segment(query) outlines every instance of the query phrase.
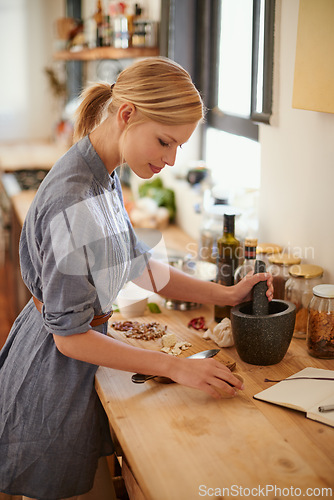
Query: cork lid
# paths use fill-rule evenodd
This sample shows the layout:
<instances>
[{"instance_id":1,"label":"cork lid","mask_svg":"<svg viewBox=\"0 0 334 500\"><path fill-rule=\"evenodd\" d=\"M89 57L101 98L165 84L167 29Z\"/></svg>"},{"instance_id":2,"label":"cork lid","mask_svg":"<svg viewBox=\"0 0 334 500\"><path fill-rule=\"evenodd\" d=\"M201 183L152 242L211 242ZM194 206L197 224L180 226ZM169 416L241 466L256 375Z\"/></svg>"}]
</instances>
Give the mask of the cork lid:
<instances>
[{"instance_id":1,"label":"cork lid","mask_svg":"<svg viewBox=\"0 0 334 500\"><path fill-rule=\"evenodd\" d=\"M318 285L314 287L313 286L313 291L314 295L325 298L334 298L334 285L328 284L321 284L323 285Z\"/></svg>"},{"instance_id":2,"label":"cork lid","mask_svg":"<svg viewBox=\"0 0 334 500\"><path fill-rule=\"evenodd\" d=\"M276 244L272 243L258 243L257 248L257 253L260 254L272 254L281 253L283 249L282 248L282 247Z\"/></svg>"},{"instance_id":3,"label":"cork lid","mask_svg":"<svg viewBox=\"0 0 334 500\"><path fill-rule=\"evenodd\" d=\"M259 241L255 238L246 237L244 242L245 246L252 247L256 247L257 245L257 241Z\"/></svg>"},{"instance_id":4,"label":"cork lid","mask_svg":"<svg viewBox=\"0 0 334 500\"><path fill-rule=\"evenodd\" d=\"M294 264L296 265L291 266L289 270L290 275L294 277L300 277L308 279L319 277L323 276L323 268L319 266L315 265L304 264L302 265L298 265Z\"/></svg>"},{"instance_id":5,"label":"cork lid","mask_svg":"<svg viewBox=\"0 0 334 500\"><path fill-rule=\"evenodd\" d=\"M276 253L278 254L274 254L269 257L269 262L272 264L282 265L287 266L291 266L295 264L300 264L301 260L301 258L300 258L288 253Z\"/></svg>"}]
</instances>

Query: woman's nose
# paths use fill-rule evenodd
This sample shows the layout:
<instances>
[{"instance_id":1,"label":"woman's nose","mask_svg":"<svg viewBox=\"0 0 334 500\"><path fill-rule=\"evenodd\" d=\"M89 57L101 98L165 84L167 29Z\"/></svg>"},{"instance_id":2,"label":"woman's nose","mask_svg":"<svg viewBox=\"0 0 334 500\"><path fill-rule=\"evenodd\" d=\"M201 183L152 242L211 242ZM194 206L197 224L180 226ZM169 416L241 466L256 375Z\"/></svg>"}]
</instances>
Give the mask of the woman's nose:
<instances>
[{"instance_id":1,"label":"woman's nose","mask_svg":"<svg viewBox=\"0 0 334 500\"><path fill-rule=\"evenodd\" d=\"M163 160L167 165L172 166L176 163L175 162L177 150L176 148L170 148L169 147L168 152L165 153Z\"/></svg>"}]
</instances>

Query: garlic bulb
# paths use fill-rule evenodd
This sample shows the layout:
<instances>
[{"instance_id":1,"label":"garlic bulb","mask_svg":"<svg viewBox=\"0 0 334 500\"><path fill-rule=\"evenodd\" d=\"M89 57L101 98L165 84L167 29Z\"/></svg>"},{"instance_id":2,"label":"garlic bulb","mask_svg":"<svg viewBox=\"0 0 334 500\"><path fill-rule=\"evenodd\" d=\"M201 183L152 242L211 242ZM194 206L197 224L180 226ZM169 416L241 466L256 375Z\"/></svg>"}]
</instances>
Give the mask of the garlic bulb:
<instances>
[{"instance_id":1,"label":"garlic bulb","mask_svg":"<svg viewBox=\"0 0 334 500\"><path fill-rule=\"evenodd\" d=\"M234 339L233 341L231 322L229 318L225 318L213 328L213 330L209 329L204 333L203 338L206 339L210 339L214 341L219 347L229 347L234 345Z\"/></svg>"}]
</instances>

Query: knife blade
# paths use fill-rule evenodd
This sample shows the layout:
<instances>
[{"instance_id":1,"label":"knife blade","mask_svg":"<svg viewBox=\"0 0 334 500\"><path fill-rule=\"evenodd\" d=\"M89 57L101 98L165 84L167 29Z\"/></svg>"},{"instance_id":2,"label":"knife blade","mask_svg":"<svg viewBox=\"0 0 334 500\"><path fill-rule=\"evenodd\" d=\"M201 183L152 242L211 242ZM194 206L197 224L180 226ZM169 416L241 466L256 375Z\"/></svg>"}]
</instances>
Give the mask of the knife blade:
<instances>
[{"instance_id":1,"label":"knife blade","mask_svg":"<svg viewBox=\"0 0 334 500\"><path fill-rule=\"evenodd\" d=\"M211 349L205 351L199 352L187 357L187 359L201 359L214 357L219 351L220 353L220 349ZM135 383L143 383L148 380L149 380L154 378L158 376L150 375L146 375L137 373L133 375L132 374L131 381ZM163 377L164 379L169 380L168 378Z\"/></svg>"}]
</instances>

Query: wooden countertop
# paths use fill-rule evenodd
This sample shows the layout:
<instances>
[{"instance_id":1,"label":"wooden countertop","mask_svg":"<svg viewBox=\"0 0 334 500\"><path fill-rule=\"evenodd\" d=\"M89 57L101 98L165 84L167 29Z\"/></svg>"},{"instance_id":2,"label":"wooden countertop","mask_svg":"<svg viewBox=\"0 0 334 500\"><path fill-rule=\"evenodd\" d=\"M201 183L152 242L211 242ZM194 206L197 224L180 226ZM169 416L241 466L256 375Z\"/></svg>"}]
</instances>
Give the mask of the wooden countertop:
<instances>
[{"instance_id":1,"label":"wooden countertop","mask_svg":"<svg viewBox=\"0 0 334 500\"><path fill-rule=\"evenodd\" d=\"M45 141L36 141L34 142L23 142L7 144L0 144L0 170L5 171L11 171L21 169L37 168L50 169L54 164L66 151L68 147L64 145Z\"/></svg>"},{"instance_id":2,"label":"wooden countertop","mask_svg":"<svg viewBox=\"0 0 334 500\"><path fill-rule=\"evenodd\" d=\"M236 398L216 400L197 390L174 384L160 384L152 380L141 385L132 383L130 373L99 367L96 376L96 388L109 418L113 430L124 452L125 460L133 474L143 496L146 500L192 500L203 495L204 491L221 493L220 498L228 498L227 489L223 495L223 488L229 488L230 497L240 487L252 498L262 494L250 495L246 488L286 488L284 498L293 498L299 487L303 495L308 488L334 488L334 428L305 418L303 413L252 399L254 395L268 386L263 378L279 379L285 378L307 366L334 369L334 360L320 360L310 357L306 351L305 340L293 339L285 358L279 364L271 366L253 366L241 361L234 347L222 349L217 358L221 360L235 360L237 373L245 380L245 388ZM163 310L162 314L147 314L138 321L157 321L168 326L180 340L188 340L194 345L185 355L217 346L210 340L203 340L200 334L187 328L188 319L203 315L209 323L213 317L212 307L203 307L198 310L184 312ZM277 491L268 491L267 498L283 498ZM144 341L128 340L119 332L125 342L143 346ZM150 341L145 347L159 349L159 341Z\"/></svg>"},{"instance_id":3,"label":"wooden countertop","mask_svg":"<svg viewBox=\"0 0 334 500\"><path fill-rule=\"evenodd\" d=\"M190 253L195 254L197 246L195 241L180 228L174 224L170 224L167 228L162 231L163 237L167 248L172 252L181 254ZM15 213L20 224L22 227L27 213L37 191L31 190L26 190L12 196L12 203Z\"/></svg>"},{"instance_id":4,"label":"wooden countertop","mask_svg":"<svg viewBox=\"0 0 334 500\"><path fill-rule=\"evenodd\" d=\"M17 194L12 196L11 200L13 208L19 223L22 228L27 213L36 193L36 190L24 190Z\"/></svg>"}]
</instances>

